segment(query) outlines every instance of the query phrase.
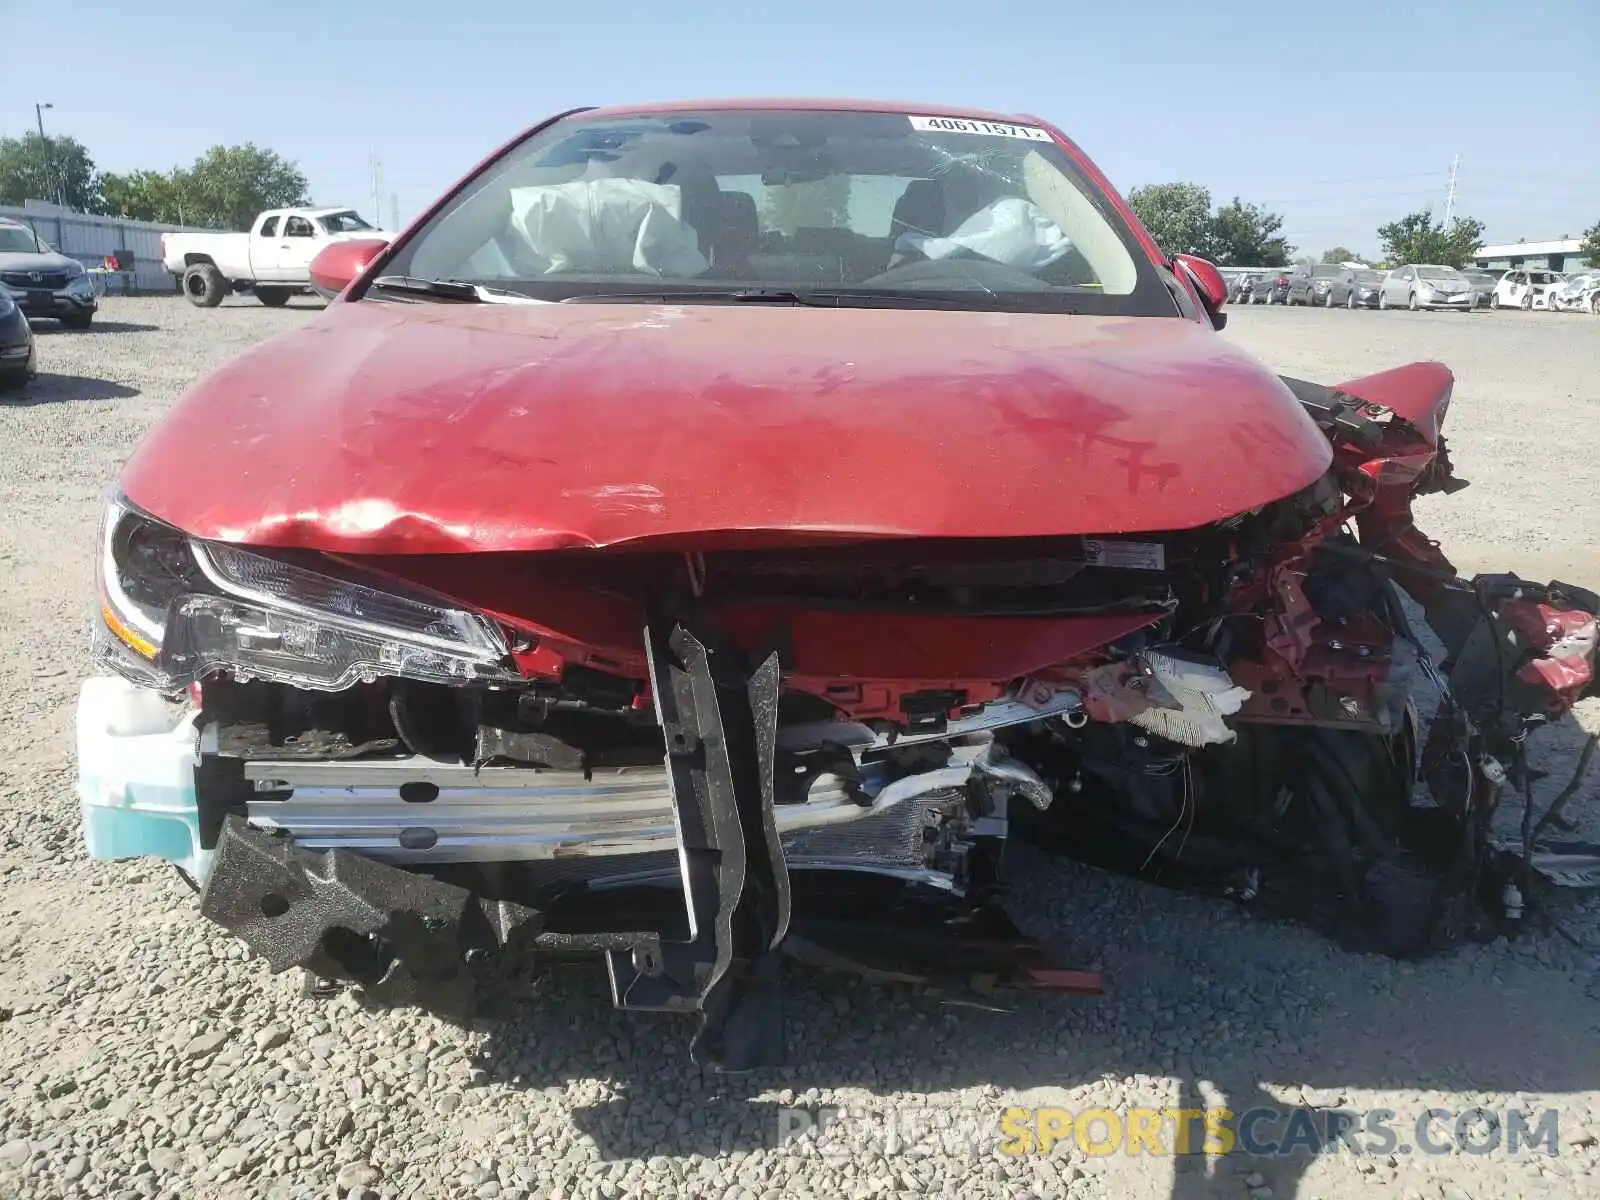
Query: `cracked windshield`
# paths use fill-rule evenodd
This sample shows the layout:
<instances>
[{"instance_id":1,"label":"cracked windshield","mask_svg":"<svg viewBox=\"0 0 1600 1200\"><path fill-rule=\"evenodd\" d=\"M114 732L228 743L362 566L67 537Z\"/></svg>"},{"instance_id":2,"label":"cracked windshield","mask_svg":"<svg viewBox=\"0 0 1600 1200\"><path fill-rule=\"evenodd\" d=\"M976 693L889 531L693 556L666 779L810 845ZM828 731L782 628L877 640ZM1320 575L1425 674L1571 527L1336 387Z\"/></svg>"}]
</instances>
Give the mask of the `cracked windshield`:
<instances>
[{"instance_id":1,"label":"cracked windshield","mask_svg":"<svg viewBox=\"0 0 1600 1200\"><path fill-rule=\"evenodd\" d=\"M1039 127L903 114L773 111L582 121L536 135L432 223L396 267L413 277L463 279L552 300L602 292L683 295L737 288L952 295L976 307L1049 296L1088 298L1109 311L1131 310L1143 274L1127 244L1128 234L1103 214L1062 150Z\"/></svg>"}]
</instances>

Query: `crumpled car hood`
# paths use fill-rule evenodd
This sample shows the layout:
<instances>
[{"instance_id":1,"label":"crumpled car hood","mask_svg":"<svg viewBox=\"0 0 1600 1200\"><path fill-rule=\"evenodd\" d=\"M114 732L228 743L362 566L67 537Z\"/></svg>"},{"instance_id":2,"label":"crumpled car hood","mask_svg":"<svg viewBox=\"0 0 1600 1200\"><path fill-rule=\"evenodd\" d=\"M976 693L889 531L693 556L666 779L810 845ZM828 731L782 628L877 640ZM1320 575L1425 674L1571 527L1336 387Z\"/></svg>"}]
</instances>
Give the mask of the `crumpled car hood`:
<instances>
[{"instance_id":1,"label":"crumpled car hood","mask_svg":"<svg viewBox=\"0 0 1600 1200\"><path fill-rule=\"evenodd\" d=\"M310 324L262 344L204 380L152 432L127 465L122 486L133 503L200 538L371 555L600 547L749 546L874 537L1011 537L1168 530L1196 526L1270 502L1314 481L1330 464L1330 446L1276 375L1192 320L774 306L588 304L467 305L339 302Z\"/></svg>"}]
</instances>

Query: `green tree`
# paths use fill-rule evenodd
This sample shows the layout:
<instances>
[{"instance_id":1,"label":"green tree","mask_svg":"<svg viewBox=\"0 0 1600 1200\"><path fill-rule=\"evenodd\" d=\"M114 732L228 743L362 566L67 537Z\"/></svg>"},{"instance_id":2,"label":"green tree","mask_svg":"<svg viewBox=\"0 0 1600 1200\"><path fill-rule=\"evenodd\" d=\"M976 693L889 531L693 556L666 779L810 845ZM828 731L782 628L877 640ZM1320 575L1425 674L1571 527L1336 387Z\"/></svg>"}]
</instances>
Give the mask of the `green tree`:
<instances>
[{"instance_id":1,"label":"green tree","mask_svg":"<svg viewBox=\"0 0 1600 1200\"><path fill-rule=\"evenodd\" d=\"M1342 246L1336 246L1323 252L1320 263L1335 265L1347 261L1363 261L1359 253Z\"/></svg>"},{"instance_id":2,"label":"green tree","mask_svg":"<svg viewBox=\"0 0 1600 1200\"><path fill-rule=\"evenodd\" d=\"M1127 202L1164 254L1170 256L1181 253L1211 257L1214 229L1210 193L1205 187L1190 183L1165 183L1134 188L1127 194Z\"/></svg>"},{"instance_id":3,"label":"green tree","mask_svg":"<svg viewBox=\"0 0 1600 1200\"><path fill-rule=\"evenodd\" d=\"M1210 253L1213 259L1219 266L1258 266L1277 267L1286 265L1293 248L1281 237L1282 216L1268 212L1256 205L1243 203L1237 195L1230 203L1219 208L1211 221Z\"/></svg>"},{"instance_id":4,"label":"green tree","mask_svg":"<svg viewBox=\"0 0 1600 1200\"><path fill-rule=\"evenodd\" d=\"M179 224L183 223L184 215L172 174L146 170L136 170L123 175L107 173L100 176L100 211L106 214L140 220Z\"/></svg>"},{"instance_id":5,"label":"green tree","mask_svg":"<svg viewBox=\"0 0 1600 1200\"><path fill-rule=\"evenodd\" d=\"M1448 229L1426 209L1406 215L1377 229L1387 260L1396 263L1424 263L1458 267L1474 256L1482 241L1483 223L1471 218L1454 217Z\"/></svg>"},{"instance_id":6,"label":"green tree","mask_svg":"<svg viewBox=\"0 0 1600 1200\"><path fill-rule=\"evenodd\" d=\"M94 206L96 199L95 165L82 144L70 136L53 136L42 138L37 133L27 133L20 138L0 138L0 203L19 205L29 199L59 202L70 208L87 211Z\"/></svg>"},{"instance_id":7,"label":"green tree","mask_svg":"<svg viewBox=\"0 0 1600 1200\"><path fill-rule=\"evenodd\" d=\"M187 170L177 169L169 174L175 204L181 208L186 223L222 229L245 230L260 210L309 203L307 180L294 163L249 143L239 146L215 146L200 157Z\"/></svg>"},{"instance_id":8,"label":"green tree","mask_svg":"<svg viewBox=\"0 0 1600 1200\"><path fill-rule=\"evenodd\" d=\"M1578 252L1585 260L1590 267L1600 267L1600 223L1599 222L1584 233Z\"/></svg>"}]
</instances>

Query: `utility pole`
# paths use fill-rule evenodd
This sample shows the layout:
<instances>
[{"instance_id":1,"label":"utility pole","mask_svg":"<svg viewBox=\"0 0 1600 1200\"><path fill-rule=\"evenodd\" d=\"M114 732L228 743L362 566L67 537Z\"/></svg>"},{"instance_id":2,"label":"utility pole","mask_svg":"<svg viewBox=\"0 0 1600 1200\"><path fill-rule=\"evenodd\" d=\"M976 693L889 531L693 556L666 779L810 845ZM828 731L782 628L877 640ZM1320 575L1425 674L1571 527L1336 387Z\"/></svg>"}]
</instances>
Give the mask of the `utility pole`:
<instances>
[{"instance_id":1,"label":"utility pole","mask_svg":"<svg viewBox=\"0 0 1600 1200\"><path fill-rule=\"evenodd\" d=\"M381 211L381 196L379 171L380 165L379 159L374 153L370 158L371 177L373 208L373 225L381 225L382 220Z\"/></svg>"},{"instance_id":2,"label":"utility pole","mask_svg":"<svg viewBox=\"0 0 1600 1200\"><path fill-rule=\"evenodd\" d=\"M1460 157L1458 153L1453 157L1450 170L1444 214L1444 224L1448 230L1451 221L1455 202L1457 178L1460 161Z\"/></svg>"},{"instance_id":3,"label":"utility pole","mask_svg":"<svg viewBox=\"0 0 1600 1200\"><path fill-rule=\"evenodd\" d=\"M41 111L53 108L53 104L48 102L35 102L37 128L46 157L45 166L48 186L52 188L57 205L64 207L61 183L56 167L54 151L45 133Z\"/></svg>"},{"instance_id":4,"label":"utility pole","mask_svg":"<svg viewBox=\"0 0 1600 1200\"><path fill-rule=\"evenodd\" d=\"M392 232L398 232L400 228L398 197L396 192L390 192L390 215L391 217L390 228Z\"/></svg>"}]
</instances>

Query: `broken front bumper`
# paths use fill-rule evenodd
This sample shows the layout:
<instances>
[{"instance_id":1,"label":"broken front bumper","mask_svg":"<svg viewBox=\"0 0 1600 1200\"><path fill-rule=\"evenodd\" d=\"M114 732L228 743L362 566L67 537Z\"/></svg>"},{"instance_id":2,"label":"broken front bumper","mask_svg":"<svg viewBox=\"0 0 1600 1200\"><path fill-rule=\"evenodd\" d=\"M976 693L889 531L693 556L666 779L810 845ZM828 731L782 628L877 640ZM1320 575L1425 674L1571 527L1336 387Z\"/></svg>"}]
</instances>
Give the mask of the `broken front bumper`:
<instances>
[{"instance_id":1,"label":"broken front bumper","mask_svg":"<svg viewBox=\"0 0 1600 1200\"><path fill-rule=\"evenodd\" d=\"M934 844L1004 835L1006 800L1013 794L1048 804L1044 781L987 742L958 746L945 764L909 777L862 782L816 777L801 802L775 804L779 672L775 656L747 675L680 628L647 637L666 754L665 766L602 774L387 762L246 762L218 758L196 710L114 678L87 681L79 707L80 794L89 853L102 859L152 855L176 862L201 883L201 912L237 935L279 971L296 965L322 976L359 982L379 999L461 1013L471 997L464 962L472 950L495 948L603 952L619 1007L701 1014L695 1060L729 1067L775 1062L782 1056L775 959L792 923L789 869L811 867L951 887L958 869L936 870L925 859ZM629 867L648 856L655 881L681 889L682 909L675 919L637 921L606 905L577 933L527 904L483 896L452 882L451 864L615 861ZM872 864L853 858L849 837L871 827L877 840ZM974 819L970 786L993 803Z\"/></svg>"}]
</instances>

